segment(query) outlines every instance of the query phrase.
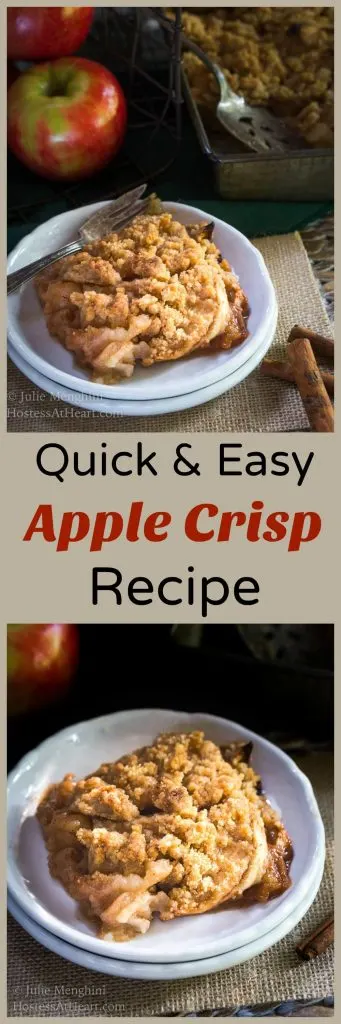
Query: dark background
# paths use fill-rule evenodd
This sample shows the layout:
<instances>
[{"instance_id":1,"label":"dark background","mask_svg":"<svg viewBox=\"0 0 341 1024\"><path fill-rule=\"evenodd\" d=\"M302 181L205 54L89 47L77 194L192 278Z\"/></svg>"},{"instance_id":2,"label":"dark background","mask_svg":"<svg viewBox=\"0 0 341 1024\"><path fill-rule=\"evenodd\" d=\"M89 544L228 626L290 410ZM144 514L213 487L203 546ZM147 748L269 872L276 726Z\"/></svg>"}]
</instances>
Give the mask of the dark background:
<instances>
[{"instance_id":1,"label":"dark background","mask_svg":"<svg viewBox=\"0 0 341 1024\"><path fill-rule=\"evenodd\" d=\"M229 201L221 199L214 189L213 164L201 151L185 102L176 103L172 60L169 49L169 37L158 36L150 52L145 36L142 44L140 21L142 8L131 8L127 17L127 8L97 8L93 29L78 54L102 63L117 75L128 99L128 131L122 150L106 168L90 178L75 184L48 181L29 171L12 154L8 153L8 187L7 196L8 252L25 235L39 224L60 213L126 190L142 181L147 181L163 199L191 203L213 216L220 217L250 237L300 230L308 224L327 215L332 209L333 203L309 202ZM132 60L137 41L136 58Z\"/></svg>"},{"instance_id":2,"label":"dark background","mask_svg":"<svg viewBox=\"0 0 341 1024\"><path fill-rule=\"evenodd\" d=\"M80 657L78 670L68 694L62 701L41 711L8 719L8 765L10 770L22 756L48 736L72 723L120 710L139 707L155 707L211 713L234 720L279 742L299 741L331 745L333 733L333 627L313 625L315 641L318 635L318 651L314 653L314 665L289 662L286 652L282 651L276 663L258 659L250 651L235 625L204 626L199 649L177 643L170 626L156 625L108 625L79 625Z\"/></svg>"}]
</instances>

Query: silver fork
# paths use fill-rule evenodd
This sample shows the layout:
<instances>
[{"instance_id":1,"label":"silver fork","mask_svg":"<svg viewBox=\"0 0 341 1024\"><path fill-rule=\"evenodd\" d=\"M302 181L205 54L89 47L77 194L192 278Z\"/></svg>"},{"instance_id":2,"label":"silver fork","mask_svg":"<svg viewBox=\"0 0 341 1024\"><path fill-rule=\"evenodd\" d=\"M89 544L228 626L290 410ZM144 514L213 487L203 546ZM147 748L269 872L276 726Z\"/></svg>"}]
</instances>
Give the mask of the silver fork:
<instances>
[{"instance_id":1,"label":"silver fork","mask_svg":"<svg viewBox=\"0 0 341 1024\"><path fill-rule=\"evenodd\" d=\"M120 230L129 223L135 216L146 208L149 200L141 199L148 185L144 184L124 194L86 220L79 230L79 239L73 241L62 246L55 251L8 275L7 276L7 294L13 293L47 267L64 257L82 251L90 242L100 238L112 231Z\"/></svg>"}]
</instances>

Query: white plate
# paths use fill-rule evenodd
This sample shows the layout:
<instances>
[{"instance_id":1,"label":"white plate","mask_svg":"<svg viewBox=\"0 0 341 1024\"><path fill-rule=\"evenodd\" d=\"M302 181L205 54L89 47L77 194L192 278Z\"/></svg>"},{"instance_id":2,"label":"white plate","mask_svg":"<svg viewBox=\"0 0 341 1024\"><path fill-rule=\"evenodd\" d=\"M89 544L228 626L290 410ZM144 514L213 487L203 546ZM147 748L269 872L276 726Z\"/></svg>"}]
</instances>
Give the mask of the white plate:
<instances>
[{"instance_id":1,"label":"white plate","mask_svg":"<svg viewBox=\"0 0 341 1024\"><path fill-rule=\"evenodd\" d=\"M132 379L113 386L93 383L86 372L75 364L72 354L49 335L32 281L8 298L8 336L17 352L38 371L70 389L120 400L124 391L124 400L152 400L181 395L211 384L233 372L245 363L272 330L274 335L277 313L277 304L274 289L262 256L242 234L221 220L215 219L214 239L219 249L232 265L248 297L251 311L248 323L250 335L243 344L226 352L197 355L181 360L157 364L147 369L137 366ZM8 258L8 273L18 269L76 237L79 228L87 217L107 204L98 203L62 214L41 225L19 243ZM182 222L207 221L207 214L195 208L176 203L164 203L165 207Z\"/></svg>"},{"instance_id":2,"label":"white plate","mask_svg":"<svg viewBox=\"0 0 341 1024\"><path fill-rule=\"evenodd\" d=\"M235 949L264 935L283 921L306 896L324 856L324 829L310 782L287 755L267 741L236 724L214 716L150 709L117 713L73 726L50 738L23 759L9 777L8 792L8 886L12 895L26 913L42 926L68 942L98 954L141 962L176 962L217 955ZM219 744L235 738L254 742L253 763L256 771L261 775L268 798L280 812L293 842L295 854L291 871L292 887L276 900L242 909L223 908L203 915L180 918L167 923L155 920L147 934L125 943L115 944L98 939L91 926L80 918L78 905L49 874L45 846L35 815L37 803L48 784L61 778L67 771L81 777L96 769L101 761L113 760L130 751L153 740L158 733L165 731L187 731L201 728Z\"/></svg>"},{"instance_id":3,"label":"white plate","mask_svg":"<svg viewBox=\"0 0 341 1024\"><path fill-rule=\"evenodd\" d=\"M301 921L316 897L323 873L323 865L320 865L310 889L305 898L283 922L264 936L235 950L216 956L195 961L186 961L177 963L151 964L120 960L87 952L60 939L40 926L28 916L9 895L8 901L8 910L22 927L43 946L67 960L99 973L128 979L165 981L211 974L233 967L251 959L265 951L283 938Z\"/></svg>"},{"instance_id":4,"label":"white plate","mask_svg":"<svg viewBox=\"0 0 341 1024\"><path fill-rule=\"evenodd\" d=\"M265 356L271 344L275 328L274 329L246 362L239 369L211 385L181 396L149 401L128 401L98 397L88 394L85 380L83 391L73 390L57 383L49 377L42 374L31 365L8 342L8 354L17 367L29 380L54 397L77 407L112 416L142 416L159 415L186 410L208 402L234 387L249 375L257 366Z\"/></svg>"}]
</instances>

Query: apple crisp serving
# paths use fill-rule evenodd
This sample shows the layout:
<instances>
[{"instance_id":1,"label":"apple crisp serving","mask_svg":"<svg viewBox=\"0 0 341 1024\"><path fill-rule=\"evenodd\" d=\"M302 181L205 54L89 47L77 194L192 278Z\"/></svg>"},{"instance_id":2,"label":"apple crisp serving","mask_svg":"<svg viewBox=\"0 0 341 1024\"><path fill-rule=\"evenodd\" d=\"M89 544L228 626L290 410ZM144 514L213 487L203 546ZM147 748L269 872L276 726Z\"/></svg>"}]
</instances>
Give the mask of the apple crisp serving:
<instances>
[{"instance_id":1,"label":"apple crisp serving","mask_svg":"<svg viewBox=\"0 0 341 1024\"><path fill-rule=\"evenodd\" d=\"M205 51L211 59L221 67L231 88L242 95L253 106L267 106L276 114L285 117L311 147L333 147L334 100L333 89L334 38L334 12L332 7L303 7L242 7L212 8L209 14L202 14L189 8L182 12L183 32ZM184 64L193 96L203 111L214 113L219 96L216 80L197 56L189 52L184 54Z\"/></svg>"},{"instance_id":2,"label":"apple crisp serving","mask_svg":"<svg viewBox=\"0 0 341 1024\"><path fill-rule=\"evenodd\" d=\"M165 922L180 916L204 913L221 904L266 901L282 894L290 886L291 842L281 820L263 796L260 779L249 765L252 744L234 743L220 748L199 731L186 734L161 734L151 745L124 756L115 762L102 764L96 772L78 781L71 775L50 786L40 802L37 812L47 847L50 873L80 905L83 913L96 925L100 938L123 942L147 931L155 913Z\"/></svg>"},{"instance_id":3,"label":"apple crisp serving","mask_svg":"<svg viewBox=\"0 0 341 1024\"><path fill-rule=\"evenodd\" d=\"M44 270L36 279L36 287L50 334L60 340L82 365L90 370L94 380L109 384L131 377L137 360L146 368L158 362L180 359L194 351L227 349L242 342L247 336L247 300L228 262L222 258L212 239L213 224L194 224L186 227L174 220L170 212L140 214L125 228L89 245L79 253L65 258Z\"/></svg>"}]
</instances>

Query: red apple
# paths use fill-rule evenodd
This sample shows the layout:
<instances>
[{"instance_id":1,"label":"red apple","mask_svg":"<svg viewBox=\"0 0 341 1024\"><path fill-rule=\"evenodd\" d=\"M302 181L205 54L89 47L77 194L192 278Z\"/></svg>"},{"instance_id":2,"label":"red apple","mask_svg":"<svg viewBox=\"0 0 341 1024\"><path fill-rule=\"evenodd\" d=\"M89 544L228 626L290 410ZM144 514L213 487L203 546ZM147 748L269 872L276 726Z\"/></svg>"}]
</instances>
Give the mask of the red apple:
<instances>
[{"instance_id":1,"label":"red apple","mask_svg":"<svg viewBox=\"0 0 341 1024\"><path fill-rule=\"evenodd\" d=\"M120 147L124 137L127 119L126 103L121 87L113 74L97 62L72 57L38 65L21 74L8 91L8 138L9 146L16 156L32 170L48 178L68 180L76 180L90 175L101 168L110 160Z\"/></svg>"},{"instance_id":2,"label":"red apple","mask_svg":"<svg viewBox=\"0 0 341 1024\"><path fill-rule=\"evenodd\" d=\"M30 61L35 60L48 59L70 55L78 49L87 36L93 18L93 7L62 7L9 7L7 11L7 54L9 59Z\"/></svg>"},{"instance_id":3,"label":"red apple","mask_svg":"<svg viewBox=\"0 0 341 1024\"><path fill-rule=\"evenodd\" d=\"M77 626L65 624L27 624L23 625L8 625L7 632L8 715L19 714L43 706L60 697L67 691L77 666L79 643Z\"/></svg>"}]
</instances>

